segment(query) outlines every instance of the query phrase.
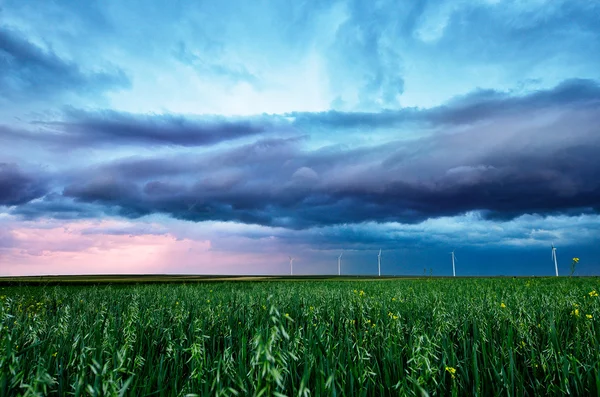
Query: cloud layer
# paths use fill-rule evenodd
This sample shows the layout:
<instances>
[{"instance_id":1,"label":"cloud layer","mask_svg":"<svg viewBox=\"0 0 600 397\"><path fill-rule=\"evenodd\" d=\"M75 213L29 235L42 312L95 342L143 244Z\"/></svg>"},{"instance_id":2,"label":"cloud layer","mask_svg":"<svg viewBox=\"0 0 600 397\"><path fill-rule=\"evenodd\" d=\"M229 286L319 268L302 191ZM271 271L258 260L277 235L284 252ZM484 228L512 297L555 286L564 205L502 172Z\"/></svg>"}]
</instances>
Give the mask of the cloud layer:
<instances>
[{"instance_id":1,"label":"cloud layer","mask_svg":"<svg viewBox=\"0 0 600 397\"><path fill-rule=\"evenodd\" d=\"M359 115L346 113L304 114L281 127L296 132L296 138L268 138L266 129L239 129L258 138L251 143L217 149L199 154L173 154L162 156L135 156L93 165L72 173L59 194L78 203L96 204L127 217L134 218L154 213L166 213L178 219L232 221L298 229L318 226L371 221L413 223L436 217L460 215L470 211L482 211L486 216L508 219L525 214L572 214L597 212L600 199L600 186L596 178L600 165L594 154L600 152L600 136L597 126L600 119L600 87L593 81L575 80L566 82L552 89L517 97L497 92L478 92L439 108L407 111L395 113L395 118L386 112ZM127 123L78 123L80 136L118 146L124 144L121 140L147 142L161 139L171 144L191 142L206 146L207 135L216 141L230 138L231 122L214 123L210 128L199 127L186 129L183 121L170 132L162 125L130 117ZM306 147L306 138L316 126L322 127L325 119L334 128L385 128L393 130L408 122L415 131L436 128L422 137L357 147L326 147L313 151ZM281 124L282 116L263 116L262 125Z\"/></svg>"},{"instance_id":2,"label":"cloud layer","mask_svg":"<svg viewBox=\"0 0 600 397\"><path fill-rule=\"evenodd\" d=\"M40 197L46 193L44 185L46 183L35 175L28 174L22 170L15 164L0 163L0 205L5 206L15 206L23 204Z\"/></svg>"}]
</instances>

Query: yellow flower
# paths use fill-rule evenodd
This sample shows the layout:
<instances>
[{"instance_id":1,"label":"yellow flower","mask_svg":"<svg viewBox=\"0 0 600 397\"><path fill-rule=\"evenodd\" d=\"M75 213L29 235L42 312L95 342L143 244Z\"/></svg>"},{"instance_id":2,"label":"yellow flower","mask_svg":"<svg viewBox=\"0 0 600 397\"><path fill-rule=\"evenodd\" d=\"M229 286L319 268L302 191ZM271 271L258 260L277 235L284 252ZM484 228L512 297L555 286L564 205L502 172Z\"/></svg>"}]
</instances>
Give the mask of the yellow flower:
<instances>
[{"instance_id":1,"label":"yellow flower","mask_svg":"<svg viewBox=\"0 0 600 397\"><path fill-rule=\"evenodd\" d=\"M394 315L393 318L394 320L398 320L396 319L400 318L396 315Z\"/></svg>"},{"instance_id":2,"label":"yellow flower","mask_svg":"<svg viewBox=\"0 0 600 397\"><path fill-rule=\"evenodd\" d=\"M176 305L179 305L179 303L180 302L176 301Z\"/></svg>"},{"instance_id":3,"label":"yellow flower","mask_svg":"<svg viewBox=\"0 0 600 397\"><path fill-rule=\"evenodd\" d=\"M358 292L355 288L353 291L354 293L358 293Z\"/></svg>"},{"instance_id":4,"label":"yellow flower","mask_svg":"<svg viewBox=\"0 0 600 397\"><path fill-rule=\"evenodd\" d=\"M578 257L574 257L573 260L574 263L578 263L579 262L579 258Z\"/></svg>"},{"instance_id":5,"label":"yellow flower","mask_svg":"<svg viewBox=\"0 0 600 397\"><path fill-rule=\"evenodd\" d=\"M591 297L598 297L598 294L596 290L594 290L592 291L587 294Z\"/></svg>"},{"instance_id":6,"label":"yellow flower","mask_svg":"<svg viewBox=\"0 0 600 397\"><path fill-rule=\"evenodd\" d=\"M586 318L591 319L594 317L590 314L586 314Z\"/></svg>"},{"instance_id":7,"label":"yellow flower","mask_svg":"<svg viewBox=\"0 0 600 397\"><path fill-rule=\"evenodd\" d=\"M359 294L360 296L364 296L365 294L363 290L360 290Z\"/></svg>"},{"instance_id":8,"label":"yellow flower","mask_svg":"<svg viewBox=\"0 0 600 397\"><path fill-rule=\"evenodd\" d=\"M501 308L506 308L506 305L502 302L500 305Z\"/></svg>"},{"instance_id":9,"label":"yellow flower","mask_svg":"<svg viewBox=\"0 0 600 397\"><path fill-rule=\"evenodd\" d=\"M57 356L57 352L56 352L52 354L52 357L56 357Z\"/></svg>"},{"instance_id":10,"label":"yellow flower","mask_svg":"<svg viewBox=\"0 0 600 397\"><path fill-rule=\"evenodd\" d=\"M446 365L445 370L450 373L452 378L454 379L455 377L456 369L452 367L447 366Z\"/></svg>"},{"instance_id":11,"label":"yellow flower","mask_svg":"<svg viewBox=\"0 0 600 397\"><path fill-rule=\"evenodd\" d=\"M574 310L569 314L576 316L579 316L579 309L576 309Z\"/></svg>"},{"instance_id":12,"label":"yellow flower","mask_svg":"<svg viewBox=\"0 0 600 397\"><path fill-rule=\"evenodd\" d=\"M310 311L313 311L314 309L313 305L312 307L311 305L309 308Z\"/></svg>"}]
</instances>

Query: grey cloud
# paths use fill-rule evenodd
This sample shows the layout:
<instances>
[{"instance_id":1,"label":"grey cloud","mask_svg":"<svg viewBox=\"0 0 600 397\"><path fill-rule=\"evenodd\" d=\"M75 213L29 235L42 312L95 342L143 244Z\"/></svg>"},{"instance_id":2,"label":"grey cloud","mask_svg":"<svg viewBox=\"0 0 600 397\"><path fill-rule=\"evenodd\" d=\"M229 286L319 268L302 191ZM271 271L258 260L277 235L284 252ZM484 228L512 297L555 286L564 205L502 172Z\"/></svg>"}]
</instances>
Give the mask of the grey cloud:
<instances>
[{"instance_id":1,"label":"grey cloud","mask_svg":"<svg viewBox=\"0 0 600 397\"><path fill-rule=\"evenodd\" d=\"M37 176L26 172L22 170L15 164L0 163L0 205L7 206L21 205L40 197L46 193L46 182Z\"/></svg>"},{"instance_id":2,"label":"grey cloud","mask_svg":"<svg viewBox=\"0 0 600 397\"><path fill-rule=\"evenodd\" d=\"M44 129L37 132L25 131L19 132L4 130L4 134L10 134L16 138L40 140L57 145L72 147L78 147L90 145L106 145L110 146L127 145L173 145L190 147L212 145L220 142L258 135L262 133L283 132L291 128L282 124L278 117L261 116L235 119L214 116L199 117L165 114L132 114L107 110L94 112L70 109L66 112L64 121L38 121L34 124Z\"/></svg>"},{"instance_id":3,"label":"grey cloud","mask_svg":"<svg viewBox=\"0 0 600 397\"><path fill-rule=\"evenodd\" d=\"M105 207L107 206L98 206L91 203L76 202L72 199L54 192L50 192L38 200L32 201L22 205L19 205L11 209L10 214L18 215L24 219L31 220L36 219L41 217L64 220L85 219L100 217L104 215L117 215L117 211Z\"/></svg>"},{"instance_id":4,"label":"grey cloud","mask_svg":"<svg viewBox=\"0 0 600 397\"><path fill-rule=\"evenodd\" d=\"M521 96L514 96L509 93L490 90L479 90L467 95L455 98L445 105L428 109L410 108L404 108L400 110L387 110L371 113L330 111L318 113L306 113L296 112L285 115L294 118L294 125L301 127L322 126L334 128L388 128L415 123L424 123L436 126L463 125L501 116L507 116L551 108L572 108L588 106L597 107L600 102L600 86L597 81L584 79L570 79L563 82L552 89L535 91Z\"/></svg>"},{"instance_id":5,"label":"grey cloud","mask_svg":"<svg viewBox=\"0 0 600 397\"><path fill-rule=\"evenodd\" d=\"M600 188L596 176L600 169L600 162L595 154L600 152L600 136L588 120L600 120L600 110L593 109L582 119L578 112L566 113L550 127L532 127L521 133L521 140L493 144L505 128L514 128L520 124L502 126L486 132L485 139L481 138L482 131L475 127L461 134L437 135L410 143L394 143L375 148L318 152L304 152L294 140L260 142L209 156L201 162L184 159L169 159L188 180L176 189L162 188L160 194L150 194L150 186L168 182L158 175L154 179L140 167L158 168L149 161L136 163L133 159L125 168L135 169L146 177L141 179L119 169L124 164L108 166L112 176L68 186L64 194L81 201L98 203L119 208L124 215L134 217L156 212L164 212L181 219L234 221L297 229L326 225L371 221L412 223L441 216L450 216L480 209L490 216L505 214L509 218L528 213L544 214L593 212L599 210ZM236 176L221 185L213 183L220 173ZM570 140L564 140L564 133L573 134ZM193 210L188 210L191 202L197 203Z\"/></svg>"},{"instance_id":6,"label":"grey cloud","mask_svg":"<svg viewBox=\"0 0 600 397\"><path fill-rule=\"evenodd\" d=\"M600 171L600 133L600 106L598 85L588 81L568 81L551 90L518 97L491 91L481 91L459 99L432 113L425 109L423 118L449 120L463 128L447 131L441 128L427 137L410 141L390 141L378 146L351 148L339 146L310 151L303 147L304 137L263 139L237 147L216 149L201 155L191 154L160 157L133 157L78 170L65 186L63 195L77 205L93 205L110 213L135 218L154 213L164 213L176 218L194 221L213 220L242 222L296 229L366 221L416 223L426 219L460 214L470 211L482 211L487 217L509 219L524 214L592 213L599 211L600 187L597 176ZM466 120L482 120L486 123L471 123ZM348 121L342 117L335 121L342 124Z\"/></svg>"}]
</instances>

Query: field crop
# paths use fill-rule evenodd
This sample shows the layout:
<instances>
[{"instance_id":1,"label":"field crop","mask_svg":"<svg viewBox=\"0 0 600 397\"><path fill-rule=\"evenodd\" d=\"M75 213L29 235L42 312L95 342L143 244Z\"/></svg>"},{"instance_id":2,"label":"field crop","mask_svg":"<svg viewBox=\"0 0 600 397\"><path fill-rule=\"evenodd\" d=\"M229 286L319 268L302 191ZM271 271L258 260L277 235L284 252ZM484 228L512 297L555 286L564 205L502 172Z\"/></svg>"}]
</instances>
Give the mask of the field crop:
<instances>
[{"instance_id":1,"label":"field crop","mask_svg":"<svg viewBox=\"0 0 600 397\"><path fill-rule=\"evenodd\" d=\"M129 395L133 396L210 395L364 396L387 395L600 395L600 283L597 278L523 279L424 279L413 280L212 282L188 284L26 287L6 286L0 289L0 396L29 395Z\"/></svg>"}]
</instances>

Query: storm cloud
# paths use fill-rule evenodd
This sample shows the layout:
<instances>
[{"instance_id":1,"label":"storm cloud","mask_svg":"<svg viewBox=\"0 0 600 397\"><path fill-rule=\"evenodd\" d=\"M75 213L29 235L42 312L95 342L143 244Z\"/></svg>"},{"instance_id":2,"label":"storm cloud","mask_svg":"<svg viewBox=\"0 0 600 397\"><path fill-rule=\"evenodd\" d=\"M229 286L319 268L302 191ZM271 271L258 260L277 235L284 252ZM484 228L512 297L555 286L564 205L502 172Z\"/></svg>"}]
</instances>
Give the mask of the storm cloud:
<instances>
[{"instance_id":1,"label":"storm cloud","mask_svg":"<svg viewBox=\"0 0 600 397\"><path fill-rule=\"evenodd\" d=\"M443 105L427 109L411 108L406 108L398 110L386 110L378 112L349 112L331 111L315 113L290 113L285 116L294 118L294 124L300 127L309 127L315 125L341 129L354 128L383 128L398 127L418 123L423 123L433 126L452 126L469 124L494 118L521 114L525 112L531 113L541 110L547 111L555 108L570 109L581 107L598 107L600 103L600 86L597 81L586 79L568 79L551 89L534 91L525 95L512 95L508 92L504 92L490 89L486 90L480 89L466 95L457 97Z\"/></svg>"},{"instance_id":2,"label":"storm cloud","mask_svg":"<svg viewBox=\"0 0 600 397\"><path fill-rule=\"evenodd\" d=\"M16 164L0 163L0 206L10 206L21 205L40 197L46 193L46 181L38 177L19 168Z\"/></svg>"},{"instance_id":3,"label":"storm cloud","mask_svg":"<svg viewBox=\"0 0 600 397\"><path fill-rule=\"evenodd\" d=\"M87 112L70 108L66 113L65 121L37 121L33 124L44 127L44 132L39 132L35 135L30 134L24 135L30 138L37 137L52 143L74 147L90 145L108 145L112 146L127 145L174 145L187 147L196 146L204 146L238 138L249 137L265 132L271 132L276 131L277 121L274 117L270 119L263 117L246 118L241 120L227 119L220 117L188 117L170 114L146 115L129 114L112 111Z\"/></svg>"},{"instance_id":4,"label":"storm cloud","mask_svg":"<svg viewBox=\"0 0 600 397\"><path fill-rule=\"evenodd\" d=\"M600 169L600 133L600 105L596 98L597 85L569 82L546 93L536 93L524 98L504 98L506 103L496 100L497 107L506 109L516 105L519 111L493 113L484 117L485 125L466 124L461 131L440 131L432 135L408 142L394 141L369 147L308 150L303 146L304 139L270 139L205 154L162 158L130 158L82 171L82 177L65 188L64 195L77 201L101 204L118 209L123 216L137 217L157 212L169 214L176 218L198 221L209 220L233 221L298 229L318 226L371 221L413 223L436 217L459 215L471 211L482 211L487 217L509 219L525 214L571 214L595 212L600 209L600 184L596 177ZM561 114L548 117L553 107L562 100ZM476 103L471 95L470 103L474 108L485 107ZM586 94L572 96L572 90Z\"/></svg>"}]
</instances>

